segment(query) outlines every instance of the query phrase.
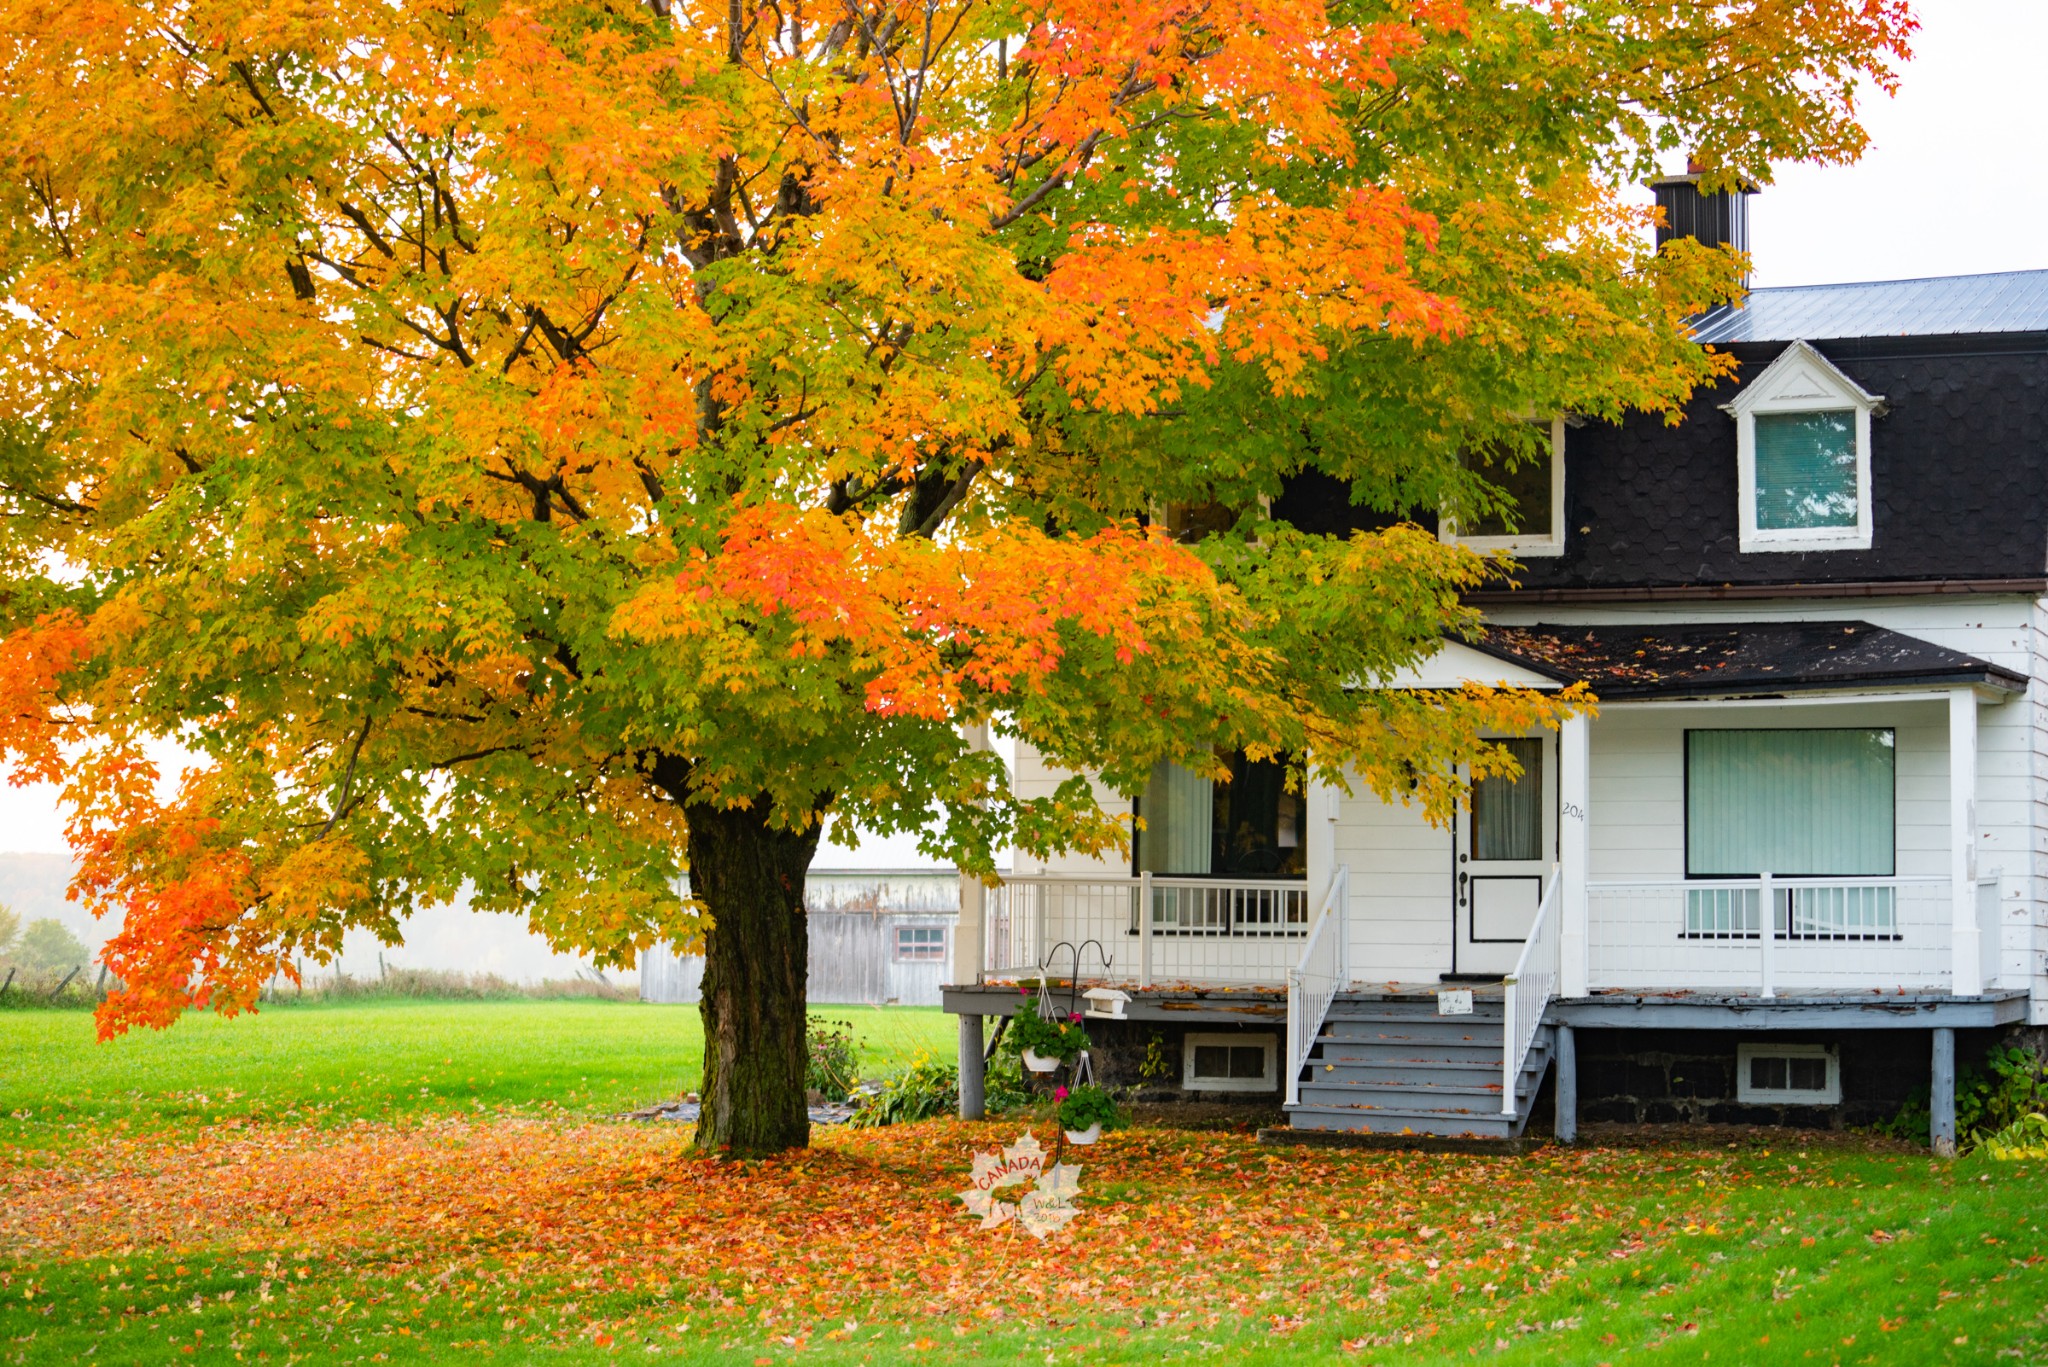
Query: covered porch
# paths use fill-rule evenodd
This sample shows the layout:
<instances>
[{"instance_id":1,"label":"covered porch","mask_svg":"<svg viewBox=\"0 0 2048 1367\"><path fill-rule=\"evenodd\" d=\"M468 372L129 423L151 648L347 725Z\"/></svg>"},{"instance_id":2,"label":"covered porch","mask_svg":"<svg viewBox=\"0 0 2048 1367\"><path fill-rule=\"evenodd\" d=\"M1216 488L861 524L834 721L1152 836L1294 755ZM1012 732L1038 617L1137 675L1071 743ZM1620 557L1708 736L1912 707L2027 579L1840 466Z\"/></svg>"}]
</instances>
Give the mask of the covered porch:
<instances>
[{"instance_id":1,"label":"covered porch","mask_svg":"<svg viewBox=\"0 0 2048 1367\"><path fill-rule=\"evenodd\" d=\"M1450 687L1467 680L1556 687L1585 678L1601 698L1598 716L1575 716L1556 734L1513 739L1526 772L1517 782L1488 781L1451 831L1431 826L1402 804L1315 786L1303 798L1304 877L1179 877L1125 870L1023 872L964 894L959 961L979 984L1051 976L1119 986L1148 1010L1228 996L1284 1003L1288 1093L1340 994L1426 992L1463 984L1500 983L1503 1106L1515 1105L1513 1078L1565 1003L1689 1001L1760 1029L1795 1029L1913 1002L2011 1002L2026 996L2025 945L2033 898L2024 836L2005 843L2016 869L2007 874L1978 807L1985 758L1998 767L2025 679L1974 658L1863 623L1764 623L1734 629L1518 629L1447 649L1405 686ZM1772 1002L1786 1009L1758 1015L1737 1008Z\"/></svg>"}]
</instances>

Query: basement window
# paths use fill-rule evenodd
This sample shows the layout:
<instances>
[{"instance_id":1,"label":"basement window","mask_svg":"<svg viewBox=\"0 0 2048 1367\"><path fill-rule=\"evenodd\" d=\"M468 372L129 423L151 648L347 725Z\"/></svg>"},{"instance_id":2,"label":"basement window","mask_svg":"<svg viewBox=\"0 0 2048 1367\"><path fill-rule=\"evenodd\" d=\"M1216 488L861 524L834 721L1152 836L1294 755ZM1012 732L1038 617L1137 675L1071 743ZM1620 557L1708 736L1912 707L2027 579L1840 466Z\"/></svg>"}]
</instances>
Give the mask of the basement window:
<instances>
[{"instance_id":1,"label":"basement window","mask_svg":"<svg viewBox=\"0 0 2048 1367\"><path fill-rule=\"evenodd\" d=\"M1841 1101L1838 1055L1831 1046L1816 1044L1743 1044L1738 1046L1737 1099L1744 1103L1834 1105Z\"/></svg>"},{"instance_id":2,"label":"basement window","mask_svg":"<svg viewBox=\"0 0 2048 1367\"><path fill-rule=\"evenodd\" d=\"M1183 1038L1183 1087L1189 1090L1204 1091L1272 1092L1278 1089L1276 1036L1232 1033L1192 1033Z\"/></svg>"}]
</instances>

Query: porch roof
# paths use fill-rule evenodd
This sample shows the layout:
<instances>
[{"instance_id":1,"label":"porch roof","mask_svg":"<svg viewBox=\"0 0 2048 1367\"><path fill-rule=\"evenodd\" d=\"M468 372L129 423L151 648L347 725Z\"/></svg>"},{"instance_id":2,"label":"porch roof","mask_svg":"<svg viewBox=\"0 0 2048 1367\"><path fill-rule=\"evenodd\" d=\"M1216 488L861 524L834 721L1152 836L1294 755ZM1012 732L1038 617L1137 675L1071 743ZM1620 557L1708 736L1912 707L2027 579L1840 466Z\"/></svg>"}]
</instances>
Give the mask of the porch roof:
<instances>
[{"instance_id":1,"label":"porch roof","mask_svg":"<svg viewBox=\"0 0 2048 1367\"><path fill-rule=\"evenodd\" d=\"M1865 622L1839 621L1612 625L1488 626L1473 646L1532 669L1586 683L1602 700L1769 695L1864 687L1979 686L2009 693L2024 692L2027 680L2015 672L1931 642Z\"/></svg>"}]
</instances>

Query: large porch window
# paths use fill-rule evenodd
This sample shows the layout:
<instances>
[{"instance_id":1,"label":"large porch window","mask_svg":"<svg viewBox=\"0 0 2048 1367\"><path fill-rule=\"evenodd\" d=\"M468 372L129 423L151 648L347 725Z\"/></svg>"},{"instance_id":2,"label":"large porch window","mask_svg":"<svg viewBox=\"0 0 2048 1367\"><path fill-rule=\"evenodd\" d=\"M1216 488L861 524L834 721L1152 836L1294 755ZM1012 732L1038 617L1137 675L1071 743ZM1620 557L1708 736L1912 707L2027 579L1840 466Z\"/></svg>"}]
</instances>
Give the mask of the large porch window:
<instances>
[{"instance_id":1,"label":"large porch window","mask_svg":"<svg viewBox=\"0 0 2048 1367\"><path fill-rule=\"evenodd\" d=\"M1790 878L1889 878L1895 873L1895 733L1889 728L1690 730L1686 732L1686 869L1691 879L1751 878L1764 873ZM1773 931L1780 938L1888 938L1896 934L1896 892L1890 887L1835 884L1781 887L1774 898ZM1761 922L1757 888L1697 888L1688 893L1686 934L1698 938L1756 938Z\"/></svg>"},{"instance_id":2,"label":"large porch window","mask_svg":"<svg viewBox=\"0 0 2048 1367\"><path fill-rule=\"evenodd\" d=\"M1301 796L1286 789L1287 760L1250 760L1240 752L1228 757L1229 780L1220 783L1169 762L1156 766L1136 809L1144 824L1134 839L1136 872L1176 880L1215 879L1214 887L1182 881L1154 885L1149 917L1154 934L1292 936L1305 931L1308 912L1305 887L1273 887L1269 880L1305 879Z\"/></svg>"},{"instance_id":3,"label":"large porch window","mask_svg":"<svg viewBox=\"0 0 2048 1367\"><path fill-rule=\"evenodd\" d=\"M1263 878L1305 876L1300 794L1286 791L1286 759L1252 760L1239 751L1228 758L1230 779L1222 784L1167 761L1156 765L1136 810L1145 824L1135 838L1136 871L1183 877L1235 876Z\"/></svg>"}]
</instances>

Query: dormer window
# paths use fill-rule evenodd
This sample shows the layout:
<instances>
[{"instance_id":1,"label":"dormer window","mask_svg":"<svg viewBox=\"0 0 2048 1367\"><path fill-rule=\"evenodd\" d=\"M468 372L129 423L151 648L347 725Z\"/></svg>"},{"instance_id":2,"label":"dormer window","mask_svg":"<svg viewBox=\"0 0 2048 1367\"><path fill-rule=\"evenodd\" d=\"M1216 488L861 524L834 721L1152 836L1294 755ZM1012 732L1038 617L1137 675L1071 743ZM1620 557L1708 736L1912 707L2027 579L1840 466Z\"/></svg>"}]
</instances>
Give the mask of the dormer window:
<instances>
[{"instance_id":1,"label":"dormer window","mask_svg":"<svg viewBox=\"0 0 2048 1367\"><path fill-rule=\"evenodd\" d=\"M1520 556L1558 556L1564 552L1564 418L1560 416L1550 423L1547 454L1523 460L1512 466L1471 453L1464 458L1467 467L1505 496L1506 507L1466 520L1444 519L1444 539L1483 552L1498 551Z\"/></svg>"},{"instance_id":2,"label":"dormer window","mask_svg":"<svg viewBox=\"0 0 2048 1367\"><path fill-rule=\"evenodd\" d=\"M1724 408L1736 419L1739 486L1740 546L1745 553L1868 549L1872 543L1870 453L1871 417L1884 411L1883 397L1869 394L1806 342L1795 342Z\"/></svg>"}]
</instances>

